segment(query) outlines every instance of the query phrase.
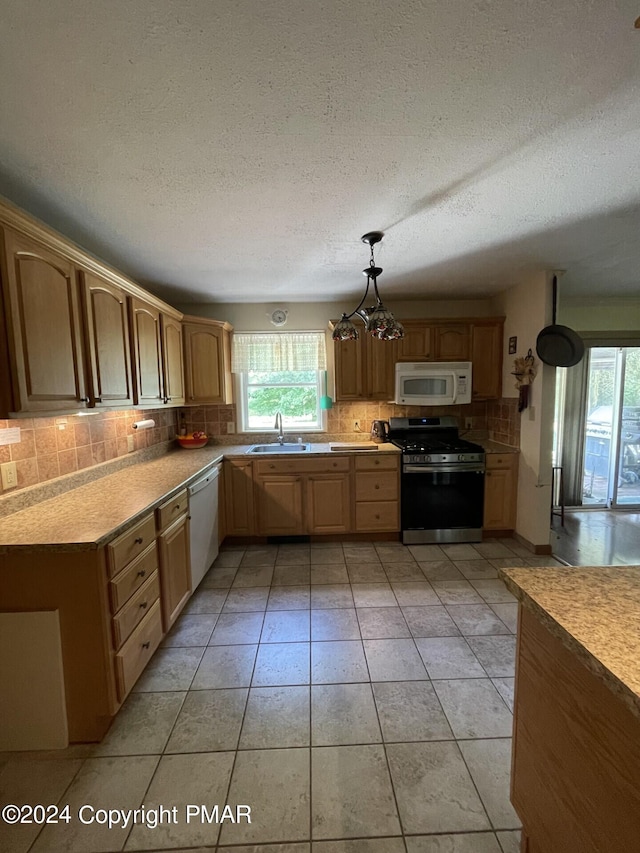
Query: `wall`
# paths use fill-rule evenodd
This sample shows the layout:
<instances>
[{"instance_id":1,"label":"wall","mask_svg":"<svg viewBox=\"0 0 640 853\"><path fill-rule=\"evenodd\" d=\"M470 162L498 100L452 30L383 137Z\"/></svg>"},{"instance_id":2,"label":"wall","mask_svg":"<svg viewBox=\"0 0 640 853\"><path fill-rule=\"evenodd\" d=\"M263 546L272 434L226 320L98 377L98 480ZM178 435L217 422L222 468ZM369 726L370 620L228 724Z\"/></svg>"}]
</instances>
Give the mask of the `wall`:
<instances>
[{"instance_id":1,"label":"wall","mask_svg":"<svg viewBox=\"0 0 640 853\"><path fill-rule=\"evenodd\" d=\"M331 302L286 303L279 302L262 304L246 303L208 303L184 304L177 306L183 313L231 322L236 331L273 331L277 329L270 323L269 316L276 307L288 310L287 324L281 330L319 330L327 328L329 321L333 319L339 319L343 312L350 313L357 305L357 300L346 304ZM437 301L409 301L391 300L389 307L398 319L411 318L462 317L491 316L492 308L491 300L485 299L475 300Z\"/></svg>"},{"instance_id":2,"label":"wall","mask_svg":"<svg viewBox=\"0 0 640 853\"><path fill-rule=\"evenodd\" d=\"M134 451L166 442L175 437L176 409L139 411L131 410L101 412L89 415L66 415L28 419L0 420L0 429L20 427L20 443L0 446L0 462L16 461L18 489L45 482L60 476L96 466L101 463L126 455L129 451L127 437L133 435ZM132 422L149 418L156 420L156 428L147 430L132 430ZM17 490L11 489L1 493L7 495Z\"/></svg>"},{"instance_id":3,"label":"wall","mask_svg":"<svg viewBox=\"0 0 640 853\"><path fill-rule=\"evenodd\" d=\"M557 322L570 327L580 332L593 331L635 331L637 337L640 326L640 299L622 298L601 298L560 299L557 314Z\"/></svg>"},{"instance_id":4,"label":"wall","mask_svg":"<svg viewBox=\"0 0 640 853\"><path fill-rule=\"evenodd\" d=\"M508 353L508 337L517 336L517 356L525 356L530 348L534 354L537 376L530 390L529 407L520 415L520 454L516 532L534 546L548 546L550 538L551 472L555 379L555 368L542 364L535 354L536 339L540 330L550 323L552 314L551 273L537 273L494 298L493 302L495 314L505 314L503 366L503 397L513 399L519 396L511 373L515 356Z\"/></svg>"}]
</instances>

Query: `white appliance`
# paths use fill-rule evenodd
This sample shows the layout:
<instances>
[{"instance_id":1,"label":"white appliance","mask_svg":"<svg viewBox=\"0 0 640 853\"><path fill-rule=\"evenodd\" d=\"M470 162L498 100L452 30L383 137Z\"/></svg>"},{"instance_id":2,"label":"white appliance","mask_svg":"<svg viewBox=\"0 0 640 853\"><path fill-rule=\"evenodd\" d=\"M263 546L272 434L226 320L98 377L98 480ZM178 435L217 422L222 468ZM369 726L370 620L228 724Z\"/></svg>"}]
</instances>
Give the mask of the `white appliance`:
<instances>
[{"instance_id":1,"label":"white appliance","mask_svg":"<svg viewBox=\"0 0 640 853\"><path fill-rule=\"evenodd\" d=\"M419 362L417 363L396 363L395 378L395 403L405 405L438 406L470 403L472 390L472 362Z\"/></svg>"},{"instance_id":2,"label":"white appliance","mask_svg":"<svg viewBox=\"0 0 640 853\"><path fill-rule=\"evenodd\" d=\"M190 537L192 592L196 589L218 554L218 502L220 464L211 469L197 481L189 487Z\"/></svg>"}]
</instances>

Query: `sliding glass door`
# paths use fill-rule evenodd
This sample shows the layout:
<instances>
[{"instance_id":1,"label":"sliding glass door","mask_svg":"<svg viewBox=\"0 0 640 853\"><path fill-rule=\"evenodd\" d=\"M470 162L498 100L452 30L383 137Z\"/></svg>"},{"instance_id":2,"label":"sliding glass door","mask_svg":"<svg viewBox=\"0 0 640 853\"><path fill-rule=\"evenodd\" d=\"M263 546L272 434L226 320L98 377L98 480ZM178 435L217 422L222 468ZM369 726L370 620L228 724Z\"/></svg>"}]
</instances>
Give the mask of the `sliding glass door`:
<instances>
[{"instance_id":1,"label":"sliding glass door","mask_svg":"<svg viewBox=\"0 0 640 853\"><path fill-rule=\"evenodd\" d=\"M583 460L582 505L597 507L628 507L640 505L640 347L593 347L588 350L588 373L586 387L585 414L582 453Z\"/></svg>"}]
</instances>

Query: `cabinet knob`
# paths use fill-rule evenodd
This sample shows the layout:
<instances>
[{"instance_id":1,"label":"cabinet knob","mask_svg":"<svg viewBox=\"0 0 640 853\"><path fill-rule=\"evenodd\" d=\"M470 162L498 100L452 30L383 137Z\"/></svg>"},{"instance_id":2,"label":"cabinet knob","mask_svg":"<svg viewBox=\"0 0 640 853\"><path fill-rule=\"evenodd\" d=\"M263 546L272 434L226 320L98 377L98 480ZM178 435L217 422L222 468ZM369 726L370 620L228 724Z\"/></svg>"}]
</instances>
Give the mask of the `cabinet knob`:
<instances>
[{"instance_id":1,"label":"cabinet knob","mask_svg":"<svg viewBox=\"0 0 640 853\"><path fill-rule=\"evenodd\" d=\"M137 574L138 577L144 577L146 574L146 570L139 570Z\"/></svg>"},{"instance_id":2,"label":"cabinet knob","mask_svg":"<svg viewBox=\"0 0 640 853\"><path fill-rule=\"evenodd\" d=\"M150 646L150 641L148 641L144 643L143 642L142 647L144 649L148 649Z\"/></svg>"},{"instance_id":3,"label":"cabinet knob","mask_svg":"<svg viewBox=\"0 0 640 853\"><path fill-rule=\"evenodd\" d=\"M174 510L178 510L182 507L181 506L179 503L174 506Z\"/></svg>"},{"instance_id":4,"label":"cabinet knob","mask_svg":"<svg viewBox=\"0 0 640 853\"><path fill-rule=\"evenodd\" d=\"M379 520L380 519L380 515L378 514L375 515L376 520Z\"/></svg>"},{"instance_id":5,"label":"cabinet knob","mask_svg":"<svg viewBox=\"0 0 640 853\"><path fill-rule=\"evenodd\" d=\"M490 477L491 476L491 472L489 471L487 471L485 472L487 477Z\"/></svg>"},{"instance_id":6,"label":"cabinet knob","mask_svg":"<svg viewBox=\"0 0 640 853\"><path fill-rule=\"evenodd\" d=\"M134 544L141 544L143 543L143 539L142 537L138 537L134 540Z\"/></svg>"},{"instance_id":7,"label":"cabinet knob","mask_svg":"<svg viewBox=\"0 0 640 853\"><path fill-rule=\"evenodd\" d=\"M380 487L379 484L375 484L375 490L379 490Z\"/></svg>"},{"instance_id":8,"label":"cabinet knob","mask_svg":"<svg viewBox=\"0 0 640 853\"><path fill-rule=\"evenodd\" d=\"M374 466L375 464L376 466L380 464L379 460L377 458L374 462Z\"/></svg>"},{"instance_id":9,"label":"cabinet knob","mask_svg":"<svg viewBox=\"0 0 640 853\"><path fill-rule=\"evenodd\" d=\"M90 398L88 397L81 397L80 400L80 402L88 403L90 402Z\"/></svg>"},{"instance_id":10,"label":"cabinet knob","mask_svg":"<svg viewBox=\"0 0 640 853\"><path fill-rule=\"evenodd\" d=\"M144 609L148 606L148 602L145 601L145 602L140 603L139 607L143 609Z\"/></svg>"},{"instance_id":11,"label":"cabinet knob","mask_svg":"<svg viewBox=\"0 0 640 853\"><path fill-rule=\"evenodd\" d=\"M188 515L187 518L187 520L191 520L192 516L191 518L191 515Z\"/></svg>"}]
</instances>

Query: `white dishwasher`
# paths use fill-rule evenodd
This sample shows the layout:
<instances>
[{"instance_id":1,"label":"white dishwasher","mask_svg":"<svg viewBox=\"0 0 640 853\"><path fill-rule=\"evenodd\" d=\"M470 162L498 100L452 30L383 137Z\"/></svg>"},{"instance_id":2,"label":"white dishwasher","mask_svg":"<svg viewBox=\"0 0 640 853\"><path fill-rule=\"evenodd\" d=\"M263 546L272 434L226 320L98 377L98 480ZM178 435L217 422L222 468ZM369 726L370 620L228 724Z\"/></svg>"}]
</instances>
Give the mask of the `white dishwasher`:
<instances>
[{"instance_id":1,"label":"white dishwasher","mask_svg":"<svg viewBox=\"0 0 640 853\"><path fill-rule=\"evenodd\" d=\"M217 465L189 487L190 537L192 592L196 589L218 554L218 494L221 465Z\"/></svg>"}]
</instances>

